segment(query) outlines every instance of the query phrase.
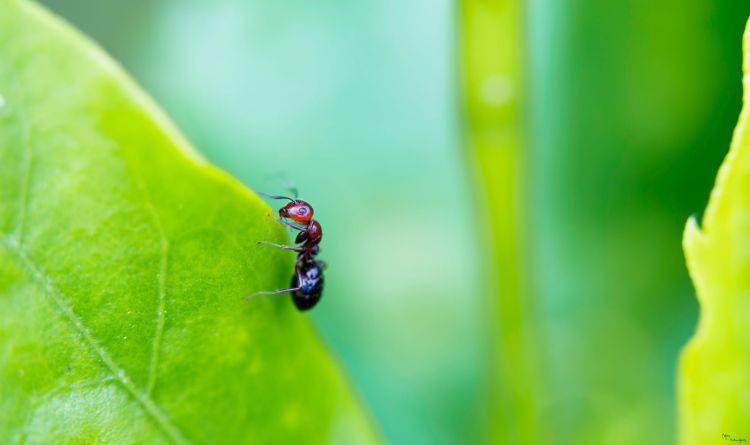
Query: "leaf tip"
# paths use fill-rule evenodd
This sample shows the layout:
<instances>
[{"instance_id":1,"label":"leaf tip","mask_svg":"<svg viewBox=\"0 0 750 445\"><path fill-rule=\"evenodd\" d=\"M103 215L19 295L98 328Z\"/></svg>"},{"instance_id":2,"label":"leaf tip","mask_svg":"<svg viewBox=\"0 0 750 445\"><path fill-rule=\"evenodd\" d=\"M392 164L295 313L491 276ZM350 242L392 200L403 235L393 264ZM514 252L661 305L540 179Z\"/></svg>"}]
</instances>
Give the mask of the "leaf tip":
<instances>
[{"instance_id":1,"label":"leaf tip","mask_svg":"<svg viewBox=\"0 0 750 445\"><path fill-rule=\"evenodd\" d=\"M683 239L682 241L683 247L686 252L696 243L698 239L703 237L704 234L701 229L700 224L698 221L698 217L694 214L689 217L686 224L683 234Z\"/></svg>"},{"instance_id":2,"label":"leaf tip","mask_svg":"<svg viewBox=\"0 0 750 445\"><path fill-rule=\"evenodd\" d=\"M705 239L705 234L701 229L697 216L693 214L687 221L683 235L682 243L688 270L694 284L699 301L701 296L702 282L700 275L701 267L696 263L700 262L701 256L700 252Z\"/></svg>"}]
</instances>

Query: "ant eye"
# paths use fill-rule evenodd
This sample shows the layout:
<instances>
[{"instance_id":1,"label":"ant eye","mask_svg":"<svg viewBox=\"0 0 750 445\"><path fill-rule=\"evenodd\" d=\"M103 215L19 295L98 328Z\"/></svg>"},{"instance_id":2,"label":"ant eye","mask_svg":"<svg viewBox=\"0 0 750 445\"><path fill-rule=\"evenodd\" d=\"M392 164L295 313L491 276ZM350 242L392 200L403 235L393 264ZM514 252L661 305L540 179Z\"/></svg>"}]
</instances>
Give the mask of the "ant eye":
<instances>
[{"instance_id":1,"label":"ant eye","mask_svg":"<svg viewBox=\"0 0 750 445\"><path fill-rule=\"evenodd\" d=\"M299 214L303 215L307 214L307 208L305 207L301 207L298 212Z\"/></svg>"}]
</instances>

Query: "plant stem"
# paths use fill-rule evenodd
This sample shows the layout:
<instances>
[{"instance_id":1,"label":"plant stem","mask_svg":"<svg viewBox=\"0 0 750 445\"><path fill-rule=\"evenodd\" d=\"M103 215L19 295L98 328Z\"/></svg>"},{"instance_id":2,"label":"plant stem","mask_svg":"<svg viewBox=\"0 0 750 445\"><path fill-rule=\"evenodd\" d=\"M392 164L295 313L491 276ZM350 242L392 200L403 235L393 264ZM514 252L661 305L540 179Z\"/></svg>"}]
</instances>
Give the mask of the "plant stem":
<instances>
[{"instance_id":1,"label":"plant stem","mask_svg":"<svg viewBox=\"0 0 750 445\"><path fill-rule=\"evenodd\" d=\"M461 56L465 106L468 119L467 126L470 167L474 178L483 238L486 242L485 257L488 296L491 352L489 437L494 443L537 444L536 413L536 381L531 354L531 333L529 327L530 298L525 257L526 246L524 230L526 220L524 176L524 159L522 57L522 4L518 1L464 0L461 4Z\"/></svg>"}]
</instances>

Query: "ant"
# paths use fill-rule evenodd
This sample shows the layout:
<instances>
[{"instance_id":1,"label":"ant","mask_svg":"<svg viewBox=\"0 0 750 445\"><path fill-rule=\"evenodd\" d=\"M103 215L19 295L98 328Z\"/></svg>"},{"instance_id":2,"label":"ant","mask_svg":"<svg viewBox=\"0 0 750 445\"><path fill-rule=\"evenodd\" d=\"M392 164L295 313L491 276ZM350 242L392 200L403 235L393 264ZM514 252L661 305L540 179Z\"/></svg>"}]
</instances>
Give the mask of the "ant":
<instances>
[{"instance_id":1,"label":"ant","mask_svg":"<svg viewBox=\"0 0 750 445\"><path fill-rule=\"evenodd\" d=\"M248 298L258 295L271 295L291 292L293 301L298 310L303 311L313 308L321 298L324 280L322 272L325 267L325 263L315 258L319 251L319 244L322 239L322 229L319 223L313 219L314 210L310 204L302 200L290 198L285 196L276 196L260 193L271 199L285 199L290 201L278 211L279 217L276 221L298 231L294 242L300 246L287 246L259 240L258 244L264 244L297 252L297 260L295 264L295 272L291 281L291 287L274 291L256 292Z\"/></svg>"}]
</instances>

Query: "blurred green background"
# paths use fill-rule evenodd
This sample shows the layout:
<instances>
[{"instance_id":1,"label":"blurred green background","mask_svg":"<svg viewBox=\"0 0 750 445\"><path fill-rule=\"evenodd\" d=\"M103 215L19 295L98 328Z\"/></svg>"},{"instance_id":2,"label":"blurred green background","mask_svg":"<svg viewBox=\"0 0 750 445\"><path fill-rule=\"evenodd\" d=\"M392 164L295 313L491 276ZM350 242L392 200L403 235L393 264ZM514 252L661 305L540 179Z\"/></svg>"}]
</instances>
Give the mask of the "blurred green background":
<instances>
[{"instance_id":1,"label":"blurred green background","mask_svg":"<svg viewBox=\"0 0 750 445\"><path fill-rule=\"evenodd\" d=\"M481 207L503 204L484 201L467 159L467 116L462 105L460 44L467 30L460 25L460 3L438 0L355 2L348 1L240 0L48 0L43 2L98 41L156 98L204 155L258 191L283 192L288 177L313 204L326 233L321 255L330 265L324 302L311 314L325 339L347 369L387 439L394 444L472 443L491 440L489 423L502 430L517 428L488 410L488 385L501 385L488 372L490 342L485 290L497 275L483 264L488 244L481 228ZM517 46L523 63L525 142L518 149L524 162L517 186L525 198L517 209L527 223L519 241L527 257L522 264L532 291L522 296L534 312L530 322L536 343L531 350L539 378L537 392L528 396L536 411L535 428L545 444L595 444L670 443L674 441L674 385L677 354L693 331L698 311L679 245L686 218L703 209L740 109L741 37L750 3L708 0L656 1L535 0L527 3L485 2L503 10L522 10ZM485 167L484 175L502 174L503 165Z\"/></svg>"}]
</instances>

